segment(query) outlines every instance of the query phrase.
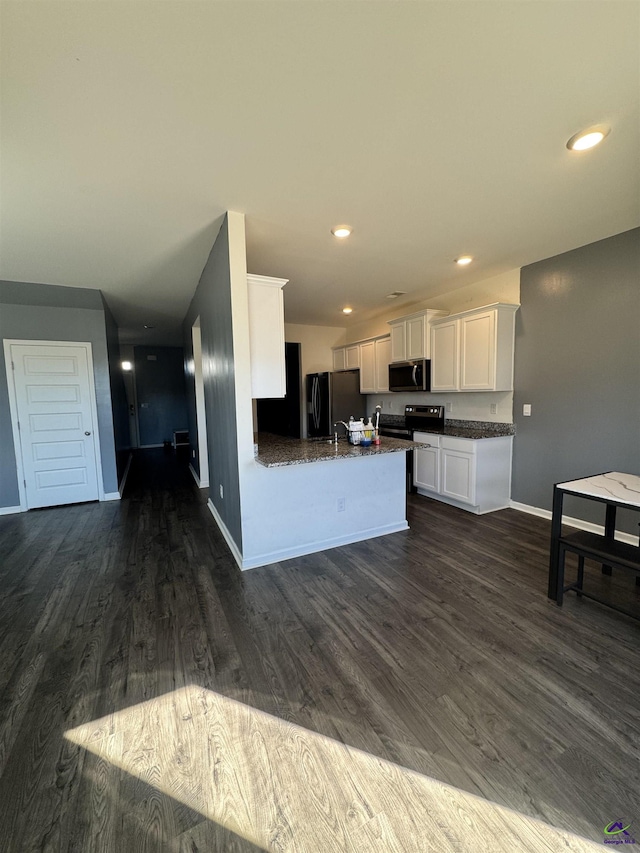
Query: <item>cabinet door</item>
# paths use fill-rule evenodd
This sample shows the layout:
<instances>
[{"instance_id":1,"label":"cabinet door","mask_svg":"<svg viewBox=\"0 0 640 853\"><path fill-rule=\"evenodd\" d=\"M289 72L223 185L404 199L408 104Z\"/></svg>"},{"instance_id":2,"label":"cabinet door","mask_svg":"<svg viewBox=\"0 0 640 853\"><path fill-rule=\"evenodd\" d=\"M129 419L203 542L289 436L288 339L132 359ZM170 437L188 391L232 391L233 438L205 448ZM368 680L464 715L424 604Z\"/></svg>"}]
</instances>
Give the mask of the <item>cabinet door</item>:
<instances>
[{"instance_id":1,"label":"cabinet door","mask_svg":"<svg viewBox=\"0 0 640 853\"><path fill-rule=\"evenodd\" d=\"M389 374L388 369L391 358L391 339L388 337L383 339L375 341L375 366L376 376L375 380L376 388L376 393L383 393L389 391Z\"/></svg>"},{"instance_id":2,"label":"cabinet door","mask_svg":"<svg viewBox=\"0 0 640 853\"><path fill-rule=\"evenodd\" d=\"M360 389L361 393L376 393L375 348L375 341L369 341L359 345L360 353Z\"/></svg>"},{"instance_id":3,"label":"cabinet door","mask_svg":"<svg viewBox=\"0 0 640 853\"><path fill-rule=\"evenodd\" d=\"M431 327L431 392L458 390L458 320L454 320L436 324Z\"/></svg>"},{"instance_id":4,"label":"cabinet door","mask_svg":"<svg viewBox=\"0 0 640 853\"><path fill-rule=\"evenodd\" d=\"M356 369L360 367L360 348L358 344L354 345L348 346L345 349L345 361L347 369Z\"/></svg>"},{"instance_id":5,"label":"cabinet door","mask_svg":"<svg viewBox=\"0 0 640 853\"><path fill-rule=\"evenodd\" d=\"M483 390L494 390L496 383L495 367L496 363L496 312L492 310L460 319L460 391Z\"/></svg>"},{"instance_id":6,"label":"cabinet door","mask_svg":"<svg viewBox=\"0 0 640 853\"><path fill-rule=\"evenodd\" d=\"M451 450L442 448L441 453L441 494L459 501L475 505L475 488L476 458L474 454Z\"/></svg>"},{"instance_id":7,"label":"cabinet door","mask_svg":"<svg viewBox=\"0 0 640 853\"><path fill-rule=\"evenodd\" d=\"M249 275L247 281L249 316L252 398L283 398L286 393L283 294L282 290L285 280Z\"/></svg>"},{"instance_id":8,"label":"cabinet door","mask_svg":"<svg viewBox=\"0 0 640 853\"><path fill-rule=\"evenodd\" d=\"M420 449L414 448L414 484L419 488L432 491L435 493L440 493L440 449L432 447L425 447Z\"/></svg>"},{"instance_id":9,"label":"cabinet door","mask_svg":"<svg viewBox=\"0 0 640 853\"><path fill-rule=\"evenodd\" d=\"M345 353L345 349L341 348L333 351L333 371L340 371L346 369Z\"/></svg>"},{"instance_id":10,"label":"cabinet door","mask_svg":"<svg viewBox=\"0 0 640 853\"><path fill-rule=\"evenodd\" d=\"M404 321L399 323L391 325L391 362L400 362L406 360L406 352L405 333L406 327Z\"/></svg>"},{"instance_id":11,"label":"cabinet door","mask_svg":"<svg viewBox=\"0 0 640 853\"><path fill-rule=\"evenodd\" d=\"M421 316L406 321L406 359L409 360L421 359L425 357L425 317Z\"/></svg>"}]
</instances>

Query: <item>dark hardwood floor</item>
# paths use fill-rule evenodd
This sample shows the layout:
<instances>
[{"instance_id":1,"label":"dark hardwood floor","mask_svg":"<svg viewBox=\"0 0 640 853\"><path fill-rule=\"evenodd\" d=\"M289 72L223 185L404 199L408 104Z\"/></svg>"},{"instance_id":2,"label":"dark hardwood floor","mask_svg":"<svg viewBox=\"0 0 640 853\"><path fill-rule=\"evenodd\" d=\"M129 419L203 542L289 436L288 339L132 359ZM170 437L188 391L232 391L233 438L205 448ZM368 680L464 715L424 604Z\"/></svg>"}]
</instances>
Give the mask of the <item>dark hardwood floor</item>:
<instances>
[{"instance_id":1,"label":"dark hardwood floor","mask_svg":"<svg viewBox=\"0 0 640 853\"><path fill-rule=\"evenodd\" d=\"M415 495L408 500L411 530L246 572L239 572L184 464L158 451L137 454L123 501L58 508L0 517L0 848L4 853L86 851L400 851L587 850L601 846L604 826L621 818L631 821L640 844L640 623L569 593L561 610L546 599L549 522L509 510L478 517ZM631 577L603 577L596 566L588 567L585 580L640 614L640 594Z\"/></svg>"}]
</instances>

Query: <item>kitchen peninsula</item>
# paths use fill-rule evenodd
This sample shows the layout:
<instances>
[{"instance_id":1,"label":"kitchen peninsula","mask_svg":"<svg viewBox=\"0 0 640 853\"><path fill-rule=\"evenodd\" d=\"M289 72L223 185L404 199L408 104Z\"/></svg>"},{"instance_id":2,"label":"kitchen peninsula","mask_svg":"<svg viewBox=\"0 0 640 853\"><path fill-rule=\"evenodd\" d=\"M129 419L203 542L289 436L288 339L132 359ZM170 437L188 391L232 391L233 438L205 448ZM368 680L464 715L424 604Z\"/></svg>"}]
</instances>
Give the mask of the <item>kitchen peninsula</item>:
<instances>
[{"instance_id":1,"label":"kitchen peninsula","mask_svg":"<svg viewBox=\"0 0 640 853\"><path fill-rule=\"evenodd\" d=\"M407 530L406 503L406 452L414 447L413 442L384 438L379 446L362 447L349 445L344 438L336 444L328 441L311 441L261 434L257 436L258 451L256 456L241 466L241 474L248 484L243 497L243 551L238 563L244 570L363 540Z\"/></svg>"}]
</instances>

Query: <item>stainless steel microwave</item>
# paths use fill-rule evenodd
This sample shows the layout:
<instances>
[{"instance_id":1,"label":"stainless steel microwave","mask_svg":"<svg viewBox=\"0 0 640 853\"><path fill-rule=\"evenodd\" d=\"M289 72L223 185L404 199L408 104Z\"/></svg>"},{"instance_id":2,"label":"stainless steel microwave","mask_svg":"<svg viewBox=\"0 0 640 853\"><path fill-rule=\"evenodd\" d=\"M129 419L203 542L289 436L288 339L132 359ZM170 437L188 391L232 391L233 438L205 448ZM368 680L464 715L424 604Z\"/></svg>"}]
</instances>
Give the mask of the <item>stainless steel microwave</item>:
<instances>
[{"instance_id":1,"label":"stainless steel microwave","mask_svg":"<svg viewBox=\"0 0 640 853\"><path fill-rule=\"evenodd\" d=\"M422 359L414 361L391 363L389 366L389 390L394 392L425 391L427 392L431 390L431 361Z\"/></svg>"}]
</instances>

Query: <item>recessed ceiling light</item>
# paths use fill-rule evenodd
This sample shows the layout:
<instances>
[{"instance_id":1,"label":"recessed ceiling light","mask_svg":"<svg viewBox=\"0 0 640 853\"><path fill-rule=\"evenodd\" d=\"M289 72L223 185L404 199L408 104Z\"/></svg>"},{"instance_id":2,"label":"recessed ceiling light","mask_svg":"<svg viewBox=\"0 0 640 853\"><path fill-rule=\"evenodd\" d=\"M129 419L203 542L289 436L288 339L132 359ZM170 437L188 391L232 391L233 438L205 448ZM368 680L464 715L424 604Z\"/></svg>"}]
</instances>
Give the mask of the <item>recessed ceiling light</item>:
<instances>
[{"instance_id":1,"label":"recessed ceiling light","mask_svg":"<svg viewBox=\"0 0 640 853\"><path fill-rule=\"evenodd\" d=\"M571 137L566 144L566 147L571 150L581 151L589 149L600 143L610 132L610 128L603 126L595 126L580 132Z\"/></svg>"},{"instance_id":2,"label":"recessed ceiling light","mask_svg":"<svg viewBox=\"0 0 640 853\"><path fill-rule=\"evenodd\" d=\"M351 228L343 225L344 226L339 226L332 229L331 232L335 237L343 239L347 237L351 234Z\"/></svg>"},{"instance_id":3,"label":"recessed ceiling light","mask_svg":"<svg viewBox=\"0 0 640 853\"><path fill-rule=\"evenodd\" d=\"M402 295L406 295L406 292L402 291L394 291L386 296L387 299L395 299Z\"/></svg>"},{"instance_id":4,"label":"recessed ceiling light","mask_svg":"<svg viewBox=\"0 0 640 853\"><path fill-rule=\"evenodd\" d=\"M344 314L348 314L352 313L353 309L350 307L345 307L341 310Z\"/></svg>"},{"instance_id":5,"label":"recessed ceiling light","mask_svg":"<svg viewBox=\"0 0 640 853\"><path fill-rule=\"evenodd\" d=\"M466 265L472 262L473 258L470 256L462 256L456 259L455 258L455 263L459 264L460 265Z\"/></svg>"}]
</instances>

